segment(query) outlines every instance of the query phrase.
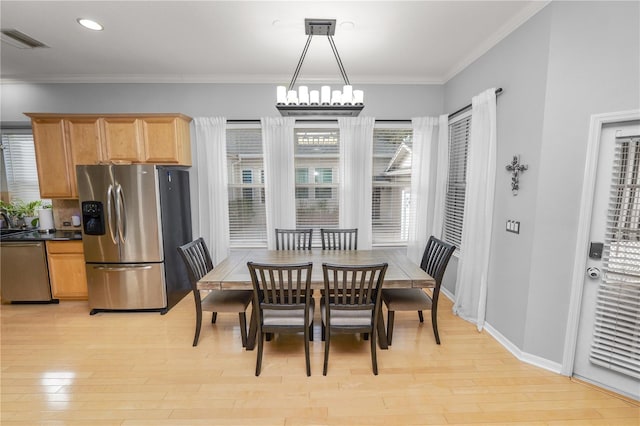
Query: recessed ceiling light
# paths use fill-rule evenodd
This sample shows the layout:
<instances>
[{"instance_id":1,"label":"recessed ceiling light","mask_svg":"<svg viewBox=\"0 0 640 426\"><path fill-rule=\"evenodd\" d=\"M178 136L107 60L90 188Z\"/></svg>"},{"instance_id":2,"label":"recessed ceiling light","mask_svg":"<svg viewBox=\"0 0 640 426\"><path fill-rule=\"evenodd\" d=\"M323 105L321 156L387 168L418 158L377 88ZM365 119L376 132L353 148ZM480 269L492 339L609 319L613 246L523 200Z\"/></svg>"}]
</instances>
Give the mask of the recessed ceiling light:
<instances>
[{"instance_id":1,"label":"recessed ceiling light","mask_svg":"<svg viewBox=\"0 0 640 426\"><path fill-rule=\"evenodd\" d=\"M96 31L100 31L103 30L103 26L97 22L90 19L82 18L78 18L77 21L79 24L88 29Z\"/></svg>"},{"instance_id":2,"label":"recessed ceiling light","mask_svg":"<svg viewBox=\"0 0 640 426\"><path fill-rule=\"evenodd\" d=\"M340 28L344 30L353 30L355 27L355 23L352 21L344 21L340 23Z\"/></svg>"}]
</instances>

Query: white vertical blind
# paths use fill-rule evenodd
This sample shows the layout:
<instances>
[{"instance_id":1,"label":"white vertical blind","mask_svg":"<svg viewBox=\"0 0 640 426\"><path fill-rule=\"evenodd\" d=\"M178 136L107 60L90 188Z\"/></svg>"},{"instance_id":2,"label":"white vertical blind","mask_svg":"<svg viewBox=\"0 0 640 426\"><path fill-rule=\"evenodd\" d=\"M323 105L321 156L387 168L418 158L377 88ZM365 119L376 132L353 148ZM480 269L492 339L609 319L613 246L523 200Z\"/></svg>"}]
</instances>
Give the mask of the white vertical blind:
<instances>
[{"instance_id":1,"label":"white vertical blind","mask_svg":"<svg viewBox=\"0 0 640 426\"><path fill-rule=\"evenodd\" d=\"M230 247L267 247L264 180L264 161L261 129L257 126L253 128L227 128L227 158L229 206Z\"/></svg>"},{"instance_id":2,"label":"white vertical blind","mask_svg":"<svg viewBox=\"0 0 640 426\"><path fill-rule=\"evenodd\" d=\"M409 127L401 128L389 128L375 127L373 134L373 168L372 197L372 243L378 245L389 245L406 244L408 237L411 215L409 214L410 203L413 130Z\"/></svg>"},{"instance_id":3,"label":"white vertical blind","mask_svg":"<svg viewBox=\"0 0 640 426\"><path fill-rule=\"evenodd\" d=\"M591 363L640 379L640 137L617 138L609 206L605 242L603 279L598 290L593 340L590 356Z\"/></svg>"},{"instance_id":4,"label":"white vertical blind","mask_svg":"<svg viewBox=\"0 0 640 426\"><path fill-rule=\"evenodd\" d=\"M324 129L296 128L295 134L296 227L314 229L312 246L321 246L320 237L320 228L338 228L339 216L338 169L339 157L339 129Z\"/></svg>"},{"instance_id":5,"label":"white vertical blind","mask_svg":"<svg viewBox=\"0 0 640 426\"><path fill-rule=\"evenodd\" d=\"M448 181L446 190L444 220L443 239L459 248L461 247L466 185L466 175L468 151L468 147L471 129L471 112L458 117L449 124L449 164Z\"/></svg>"},{"instance_id":6,"label":"white vertical blind","mask_svg":"<svg viewBox=\"0 0 640 426\"><path fill-rule=\"evenodd\" d=\"M34 144L32 133L18 133L2 132L2 146L4 161L4 169L7 180L8 191L11 200L21 200L27 202L38 200L40 199L39 186L36 164Z\"/></svg>"}]
</instances>

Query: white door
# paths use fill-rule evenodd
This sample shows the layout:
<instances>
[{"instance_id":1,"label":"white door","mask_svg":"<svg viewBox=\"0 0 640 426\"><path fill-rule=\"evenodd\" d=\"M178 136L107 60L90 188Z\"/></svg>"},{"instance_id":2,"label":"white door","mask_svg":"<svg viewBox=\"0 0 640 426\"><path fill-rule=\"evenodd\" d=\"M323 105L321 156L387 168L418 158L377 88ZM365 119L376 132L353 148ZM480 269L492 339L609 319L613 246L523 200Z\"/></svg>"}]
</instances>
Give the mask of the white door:
<instances>
[{"instance_id":1,"label":"white door","mask_svg":"<svg viewBox=\"0 0 640 426\"><path fill-rule=\"evenodd\" d=\"M588 255L574 364L573 376L636 399L640 399L640 121L629 122L606 124L602 126L590 236L590 242L604 244L602 259L598 259L598 247L594 246Z\"/></svg>"}]
</instances>

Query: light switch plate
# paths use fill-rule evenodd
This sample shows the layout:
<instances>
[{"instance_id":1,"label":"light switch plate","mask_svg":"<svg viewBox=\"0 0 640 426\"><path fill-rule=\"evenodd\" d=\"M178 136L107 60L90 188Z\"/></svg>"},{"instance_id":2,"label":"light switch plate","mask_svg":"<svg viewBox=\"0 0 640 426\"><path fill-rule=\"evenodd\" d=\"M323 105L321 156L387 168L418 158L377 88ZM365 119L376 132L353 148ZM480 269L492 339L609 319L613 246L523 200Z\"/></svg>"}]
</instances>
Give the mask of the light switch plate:
<instances>
[{"instance_id":1,"label":"light switch plate","mask_svg":"<svg viewBox=\"0 0 640 426\"><path fill-rule=\"evenodd\" d=\"M520 223L519 221L511 220L507 220L506 223L506 231L512 233L519 234L520 227Z\"/></svg>"}]
</instances>

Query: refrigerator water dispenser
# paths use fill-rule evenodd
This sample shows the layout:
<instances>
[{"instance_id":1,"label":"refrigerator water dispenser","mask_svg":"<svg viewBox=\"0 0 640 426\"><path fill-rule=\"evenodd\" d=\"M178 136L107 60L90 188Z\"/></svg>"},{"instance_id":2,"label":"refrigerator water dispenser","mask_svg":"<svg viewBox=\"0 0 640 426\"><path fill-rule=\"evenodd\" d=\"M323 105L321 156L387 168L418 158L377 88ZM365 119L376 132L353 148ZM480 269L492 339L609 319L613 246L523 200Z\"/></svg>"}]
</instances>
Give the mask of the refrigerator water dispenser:
<instances>
[{"instance_id":1,"label":"refrigerator water dispenser","mask_svg":"<svg viewBox=\"0 0 640 426\"><path fill-rule=\"evenodd\" d=\"M102 202L98 201L85 201L81 203L84 228L84 233L87 235L105 235L105 224L103 206Z\"/></svg>"}]
</instances>

